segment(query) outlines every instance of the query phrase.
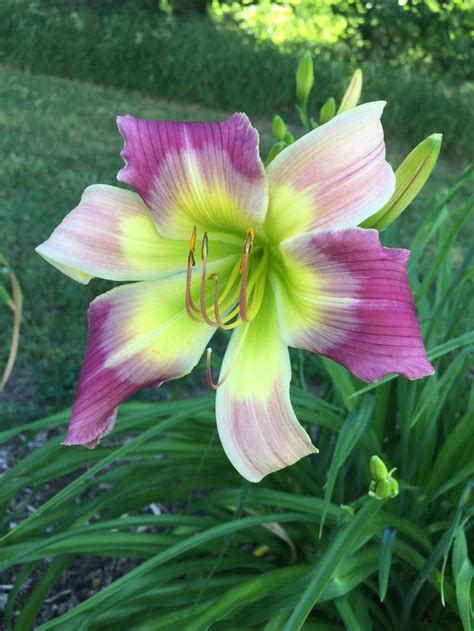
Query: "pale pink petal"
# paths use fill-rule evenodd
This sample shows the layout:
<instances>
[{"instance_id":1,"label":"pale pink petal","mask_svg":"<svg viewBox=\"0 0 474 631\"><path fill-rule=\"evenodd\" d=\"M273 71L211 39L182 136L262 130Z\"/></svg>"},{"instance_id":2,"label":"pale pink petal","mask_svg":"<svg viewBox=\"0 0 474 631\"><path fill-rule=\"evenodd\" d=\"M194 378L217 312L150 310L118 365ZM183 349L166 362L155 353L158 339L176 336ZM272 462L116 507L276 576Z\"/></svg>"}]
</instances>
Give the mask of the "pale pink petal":
<instances>
[{"instance_id":1,"label":"pale pink petal","mask_svg":"<svg viewBox=\"0 0 474 631\"><path fill-rule=\"evenodd\" d=\"M101 296L92 303L89 310L89 338L65 445L80 444L93 447L113 428L118 405L141 388L160 386L163 382L180 377L190 372L199 360L205 347L215 330L210 326L192 321L184 311L184 278L180 275L157 281L152 281L120 286Z\"/></svg>"},{"instance_id":2,"label":"pale pink petal","mask_svg":"<svg viewBox=\"0 0 474 631\"><path fill-rule=\"evenodd\" d=\"M295 234L315 229L324 230L356 226L383 206L392 196L395 186L395 179L392 169L385 160L385 148L383 131L380 119L385 102L375 102L362 105L341 114L304 136L280 153L270 164L267 170L270 199L266 222L267 233L273 242L278 242Z\"/></svg>"},{"instance_id":3,"label":"pale pink petal","mask_svg":"<svg viewBox=\"0 0 474 631\"><path fill-rule=\"evenodd\" d=\"M219 123L191 123L168 121L138 120L129 115L118 118L118 125L126 143L121 154L126 164L117 176L120 181L128 183L138 192L153 212L160 233L170 238L189 237L195 224L199 232L206 231L211 233L234 232L243 240L246 229L263 224L268 201L266 176L258 152L258 134L244 114L234 114L229 120Z\"/></svg>"},{"instance_id":4,"label":"pale pink petal","mask_svg":"<svg viewBox=\"0 0 474 631\"><path fill-rule=\"evenodd\" d=\"M219 436L229 459L242 476L253 482L259 482L265 475L291 465L308 454L317 452L309 437L297 420L290 401L289 388L291 370L287 346L281 341L273 296L268 290L264 303L256 319L249 324L239 326L234 333L225 355L220 377L224 381L217 391L216 407Z\"/></svg>"},{"instance_id":5,"label":"pale pink petal","mask_svg":"<svg viewBox=\"0 0 474 631\"><path fill-rule=\"evenodd\" d=\"M171 241L164 238L157 231L148 208L137 193L106 185L92 185L85 190L78 206L70 212L47 240L35 249L50 263L75 280L86 283L95 276L111 280L144 280L155 279L183 270L186 266L188 242Z\"/></svg>"},{"instance_id":6,"label":"pale pink petal","mask_svg":"<svg viewBox=\"0 0 474 631\"><path fill-rule=\"evenodd\" d=\"M420 331L417 314L408 282L406 267L409 251L382 247L377 231L355 228L340 231L306 233L282 243L284 275L274 273L271 280L276 292L284 339L289 345L325 355L344 365L362 380L375 381L390 373L398 373L414 380L434 373L433 368L427 359Z\"/></svg>"}]
</instances>

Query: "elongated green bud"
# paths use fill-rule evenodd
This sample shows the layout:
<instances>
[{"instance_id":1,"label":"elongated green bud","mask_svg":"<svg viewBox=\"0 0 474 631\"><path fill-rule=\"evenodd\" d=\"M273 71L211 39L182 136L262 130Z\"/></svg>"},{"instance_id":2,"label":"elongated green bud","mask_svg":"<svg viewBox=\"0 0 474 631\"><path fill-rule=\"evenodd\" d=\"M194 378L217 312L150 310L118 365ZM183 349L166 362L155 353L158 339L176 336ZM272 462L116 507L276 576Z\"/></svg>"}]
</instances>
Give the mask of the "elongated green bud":
<instances>
[{"instance_id":1,"label":"elongated green bud","mask_svg":"<svg viewBox=\"0 0 474 631\"><path fill-rule=\"evenodd\" d=\"M372 478L375 482L379 482L388 478L388 471L386 466L382 459L378 455L374 455L370 458L369 465L370 473Z\"/></svg>"},{"instance_id":2,"label":"elongated green bud","mask_svg":"<svg viewBox=\"0 0 474 631\"><path fill-rule=\"evenodd\" d=\"M354 73L350 81L339 107L338 112L339 113L349 110L357 106L359 102L361 94L363 82L363 77L361 69L357 69Z\"/></svg>"},{"instance_id":3,"label":"elongated green bud","mask_svg":"<svg viewBox=\"0 0 474 631\"><path fill-rule=\"evenodd\" d=\"M305 106L307 102L314 82L313 63L311 54L307 51L301 59L296 72L296 93L297 99L300 105Z\"/></svg>"},{"instance_id":4,"label":"elongated green bud","mask_svg":"<svg viewBox=\"0 0 474 631\"><path fill-rule=\"evenodd\" d=\"M276 115L273 117L272 124L273 134L278 141L284 140L287 130L286 125L284 121L280 115Z\"/></svg>"},{"instance_id":5,"label":"elongated green bud","mask_svg":"<svg viewBox=\"0 0 474 631\"><path fill-rule=\"evenodd\" d=\"M279 141L273 145L270 149L265 162L265 165L268 165L286 146L285 142L281 141Z\"/></svg>"},{"instance_id":6,"label":"elongated green bud","mask_svg":"<svg viewBox=\"0 0 474 631\"><path fill-rule=\"evenodd\" d=\"M336 113L336 102L334 98L330 97L326 101L321 108L320 113L320 125L330 121L334 117Z\"/></svg>"},{"instance_id":7,"label":"elongated green bud","mask_svg":"<svg viewBox=\"0 0 474 631\"><path fill-rule=\"evenodd\" d=\"M431 135L414 148L396 171L396 187L393 196L385 206L361 224L362 228L373 228L382 231L390 225L408 206L418 194L428 179L437 161L440 152L442 141L442 134L437 133Z\"/></svg>"},{"instance_id":8,"label":"elongated green bud","mask_svg":"<svg viewBox=\"0 0 474 631\"><path fill-rule=\"evenodd\" d=\"M284 140L287 145L292 144L295 140L295 138L293 134L289 131L287 131L287 132L285 135Z\"/></svg>"}]
</instances>

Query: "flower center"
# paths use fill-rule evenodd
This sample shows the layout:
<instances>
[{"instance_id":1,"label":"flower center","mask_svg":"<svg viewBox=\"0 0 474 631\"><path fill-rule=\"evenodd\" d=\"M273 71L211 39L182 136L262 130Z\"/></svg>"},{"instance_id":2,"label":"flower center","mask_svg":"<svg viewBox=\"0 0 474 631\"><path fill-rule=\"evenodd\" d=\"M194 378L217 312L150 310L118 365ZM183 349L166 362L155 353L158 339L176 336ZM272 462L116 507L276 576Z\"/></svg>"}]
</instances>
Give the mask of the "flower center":
<instances>
[{"instance_id":1,"label":"flower center","mask_svg":"<svg viewBox=\"0 0 474 631\"><path fill-rule=\"evenodd\" d=\"M244 242L242 257L234 266L222 292L218 275L214 273L207 277L207 264L209 248L209 240L206 232L203 236L201 250L202 265L198 307L194 301L192 295L192 278L193 268L196 264L195 257L197 234L195 226L191 236L189 247L186 283L185 305L187 313L193 321L206 323L210 326L227 330L232 329L243 323L247 323L253 320L259 311L263 299L265 283L259 282L266 270L268 254L264 248L260 261L253 266L250 281L249 276L250 257L254 244L254 232L252 228L248 228ZM206 303L206 285L209 280L214 284L212 305L208 307Z\"/></svg>"}]
</instances>

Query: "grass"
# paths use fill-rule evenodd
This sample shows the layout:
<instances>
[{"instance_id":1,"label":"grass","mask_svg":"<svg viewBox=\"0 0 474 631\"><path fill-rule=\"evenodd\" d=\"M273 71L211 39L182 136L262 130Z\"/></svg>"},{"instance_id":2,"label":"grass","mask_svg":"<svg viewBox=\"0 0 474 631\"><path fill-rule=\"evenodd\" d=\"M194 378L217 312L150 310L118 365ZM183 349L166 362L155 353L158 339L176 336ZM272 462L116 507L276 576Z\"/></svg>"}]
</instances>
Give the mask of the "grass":
<instances>
[{"instance_id":1,"label":"grass","mask_svg":"<svg viewBox=\"0 0 474 631\"><path fill-rule=\"evenodd\" d=\"M0 120L5 164L1 212L2 250L18 274L26 297L19 363L2 401L0 442L8 467L0 482L0 571L11 588L5 601L6 629L159 630L324 631L385 629L389 631L473 631L470 603L472 568L466 543L472 540L474 478L472 424L474 409L470 355L473 349L472 250L465 226L474 202L467 195L468 181L457 185L456 168L442 161L429 187L384 239L411 247L410 281L416 297L423 333L437 375L417 382L392 377L367 387L335 364L310 354L295 354L292 399L297 414L321 452L252 486L240 479L224 455L215 431L214 394L190 398L189 391L205 378L202 372L185 381L188 397L177 397L171 384L158 391L160 402L134 401L121 406L117 427L98 450L60 447L69 415L68 409L32 422L27 418L56 409L71 397L83 352L87 302L109 284L95 281L90 287L79 286L59 274L32 252L35 245L46 237L90 182L112 183L120 164L120 139L111 113L131 112L139 116L217 119L224 113L177 105L70 81L30 76L3 69ZM377 452L395 472L401 495L383 502L369 498L368 459ZM87 562L95 558L102 568L129 560L85 595L75 589ZM59 603L64 586L76 596L55 614L47 598L52 592ZM271 143L267 126L257 122L264 130L263 144Z\"/></svg>"},{"instance_id":2,"label":"grass","mask_svg":"<svg viewBox=\"0 0 474 631\"><path fill-rule=\"evenodd\" d=\"M30 75L3 67L0 71L0 151L6 157L0 174L2 239L0 247L17 273L25 295L22 335L18 360L10 383L0 398L3 420L29 419L50 412L70 403L80 368L86 335L86 311L90 301L111 285L98 279L86 287L79 286L50 267L34 252L34 248L47 237L68 211L76 205L84 188L91 183L99 182L117 185L115 175L122 163L119 154L123 143L115 125L115 115L129 113L141 117L192 120L218 120L227 117L229 113L196 106L161 101L139 94L101 88L80 82ZM461 169L460 164L442 158L425 192L414 204L404 225L406 242L433 191L441 192L454 182ZM410 147L406 139L388 139L389 152L396 167ZM254 122L260 131L264 156L272 142L269 121L256 118ZM153 395L159 398L169 397L177 385L170 384ZM202 371L189 384L199 388L205 381ZM1 356L6 358L5 346Z\"/></svg>"}]
</instances>

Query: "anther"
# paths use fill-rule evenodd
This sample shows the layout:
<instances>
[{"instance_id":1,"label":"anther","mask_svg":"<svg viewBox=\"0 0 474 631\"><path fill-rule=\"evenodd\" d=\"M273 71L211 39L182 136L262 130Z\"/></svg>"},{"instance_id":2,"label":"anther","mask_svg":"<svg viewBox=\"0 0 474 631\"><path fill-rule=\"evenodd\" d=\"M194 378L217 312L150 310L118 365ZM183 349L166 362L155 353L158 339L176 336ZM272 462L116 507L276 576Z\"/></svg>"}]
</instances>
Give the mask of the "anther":
<instances>
[{"instance_id":1,"label":"anther","mask_svg":"<svg viewBox=\"0 0 474 631\"><path fill-rule=\"evenodd\" d=\"M194 304L191 293L192 269L195 265L195 261L194 254L196 242L196 234L197 236L196 226L194 226L189 245L188 264L187 268L186 283L185 305L187 313L193 321L200 322L199 318L195 316L193 312L198 313L198 308Z\"/></svg>"},{"instance_id":2,"label":"anther","mask_svg":"<svg viewBox=\"0 0 474 631\"><path fill-rule=\"evenodd\" d=\"M196 243L197 235L197 230L195 225L193 229L189 245L189 249L188 264L191 263L194 268L195 265L195 260L194 255Z\"/></svg>"},{"instance_id":3,"label":"anther","mask_svg":"<svg viewBox=\"0 0 474 631\"><path fill-rule=\"evenodd\" d=\"M208 237L207 232L205 232L203 238L201 250L201 254L203 261L207 261L208 249Z\"/></svg>"}]
</instances>

